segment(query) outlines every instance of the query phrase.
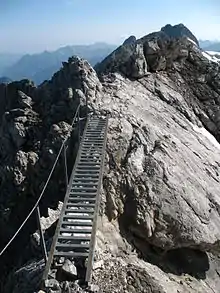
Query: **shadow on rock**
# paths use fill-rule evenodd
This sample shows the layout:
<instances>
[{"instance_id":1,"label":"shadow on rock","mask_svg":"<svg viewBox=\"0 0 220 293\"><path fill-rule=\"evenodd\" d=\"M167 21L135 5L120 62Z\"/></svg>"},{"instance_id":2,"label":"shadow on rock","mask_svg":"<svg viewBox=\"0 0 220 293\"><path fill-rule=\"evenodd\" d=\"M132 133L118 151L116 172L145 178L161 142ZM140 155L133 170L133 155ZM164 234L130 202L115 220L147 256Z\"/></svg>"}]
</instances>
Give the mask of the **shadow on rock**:
<instances>
[{"instance_id":1,"label":"shadow on rock","mask_svg":"<svg viewBox=\"0 0 220 293\"><path fill-rule=\"evenodd\" d=\"M129 226L128 221L124 222L124 216L122 216L120 220L120 231L122 236L131 244L133 248L137 250L139 257L157 266L165 272L168 273L172 273L176 275L188 274L198 279L206 279L206 272L210 269L209 260L207 253L194 248L179 248L167 251L153 245L140 238L139 236L135 235L127 230ZM130 216L130 220L132 219Z\"/></svg>"},{"instance_id":2,"label":"shadow on rock","mask_svg":"<svg viewBox=\"0 0 220 293\"><path fill-rule=\"evenodd\" d=\"M198 279L205 279L206 277L206 272L210 269L208 256L206 252L203 252L199 250L188 248L178 248L180 249L176 249L168 251L164 256L164 261L167 267L164 269L166 272L170 272L179 275L185 273L189 274Z\"/></svg>"}]
</instances>

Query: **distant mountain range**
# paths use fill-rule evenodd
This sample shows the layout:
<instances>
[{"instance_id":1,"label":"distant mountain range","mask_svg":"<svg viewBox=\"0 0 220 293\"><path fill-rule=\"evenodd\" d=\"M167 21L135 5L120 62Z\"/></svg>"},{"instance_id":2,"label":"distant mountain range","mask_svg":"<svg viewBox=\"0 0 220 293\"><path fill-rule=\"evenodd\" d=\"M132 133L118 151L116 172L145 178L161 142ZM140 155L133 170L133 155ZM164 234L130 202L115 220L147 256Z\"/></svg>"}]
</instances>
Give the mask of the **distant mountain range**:
<instances>
[{"instance_id":1,"label":"distant mountain range","mask_svg":"<svg viewBox=\"0 0 220 293\"><path fill-rule=\"evenodd\" d=\"M80 57L85 58L93 66L97 63L101 61L114 50L118 46L104 43L97 43L90 45L84 45L68 46L57 49L59 50L49 52L47 51L37 54L29 54L25 55L18 60L14 64L10 64L8 68L0 72L0 74L8 77L13 80L20 80L26 78L33 80L37 85L41 83L45 80L50 79L55 72L59 70L62 65L62 61L67 61L70 56L76 55Z\"/></svg>"},{"instance_id":2,"label":"distant mountain range","mask_svg":"<svg viewBox=\"0 0 220 293\"><path fill-rule=\"evenodd\" d=\"M200 40L199 43L200 47L204 50L207 51L211 51L220 52L220 41L214 41L204 40Z\"/></svg>"},{"instance_id":3,"label":"distant mountain range","mask_svg":"<svg viewBox=\"0 0 220 293\"><path fill-rule=\"evenodd\" d=\"M30 79L34 81L38 85L44 81L51 78L54 73L60 69L63 61L67 61L69 57L75 55L87 59L92 66L94 66L106 58L118 46L104 43L96 43L91 45L84 45L66 46L50 52L48 50L38 54L26 54L28 55L14 54L0 53L0 77L5 76L0 81L0 82L13 80ZM197 43L196 37L181 24L176 26L167 25L161 29L161 31L173 36L178 35L186 35ZM208 51L220 52L220 42L207 40L199 40L199 44L202 49ZM136 38L132 36L125 40L125 43L130 43L135 42Z\"/></svg>"},{"instance_id":4,"label":"distant mountain range","mask_svg":"<svg viewBox=\"0 0 220 293\"><path fill-rule=\"evenodd\" d=\"M10 83L12 80L7 77L3 77L5 76L1 77L0 78L0 83Z\"/></svg>"},{"instance_id":5,"label":"distant mountain range","mask_svg":"<svg viewBox=\"0 0 220 293\"><path fill-rule=\"evenodd\" d=\"M11 66L16 62L22 57L22 54L3 53L0 53L0 76L2 76L4 71L7 67Z\"/></svg>"}]
</instances>

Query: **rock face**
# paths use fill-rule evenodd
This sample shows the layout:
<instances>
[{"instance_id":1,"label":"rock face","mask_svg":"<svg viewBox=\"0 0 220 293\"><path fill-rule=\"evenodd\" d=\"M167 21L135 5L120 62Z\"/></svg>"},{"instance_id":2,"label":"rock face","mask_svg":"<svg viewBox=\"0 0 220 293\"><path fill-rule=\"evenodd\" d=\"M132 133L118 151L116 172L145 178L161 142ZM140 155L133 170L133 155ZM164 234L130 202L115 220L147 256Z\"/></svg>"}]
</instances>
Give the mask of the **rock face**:
<instances>
[{"instance_id":1,"label":"rock face","mask_svg":"<svg viewBox=\"0 0 220 293\"><path fill-rule=\"evenodd\" d=\"M219 64L206 58L197 45L190 41L188 33L182 37L173 32L168 34L169 26L164 28L158 33L151 34L131 43L123 45L116 50L97 67L99 78L87 62L78 58L71 58L50 82L35 90L33 95L18 92L15 101L19 102L19 111L9 111L9 120L5 118L8 114L3 113L1 128L6 143L1 149L9 168L2 171L6 182L15 184L15 191L24 196L26 186L23 182L31 182L31 178L26 177L30 162L44 162L48 155L47 151L52 147L51 142L59 144L68 132L70 113L66 113L67 109L75 109L74 101L81 101L85 105L85 93L88 97L88 108L98 114L109 114L109 128L107 142L106 168L103 183L102 199L98 226L97 243L93 276L94 289L104 293L121 292L159 292L163 293L204 292L208 293L219 292L220 284L220 225L220 197L219 193L220 181L220 125L219 121L220 105L220 95ZM37 282L42 272L42 256L36 254L34 260L23 260L22 265L15 267L1 292L33 292L37 287ZM27 117L28 129L33 127L32 122L49 129L39 136L42 151L26 146L26 128L24 122L12 120L22 113L22 117ZM76 289L77 284L72 282L60 284L63 292L91 292L91 290ZM8 141L13 141L13 160L7 159L6 146L10 147ZM30 280L33 272L36 277L32 287L25 288L25 280ZM2 206L7 207L7 201L4 199ZM23 286L16 287L16 280ZM73 101L71 108L68 101Z\"/></svg>"},{"instance_id":2,"label":"rock face","mask_svg":"<svg viewBox=\"0 0 220 293\"><path fill-rule=\"evenodd\" d=\"M122 56L126 46L119 48L102 63L98 69L99 73L103 72L107 75L102 76L104 93L101 105L95 109L101 112L110 112L108 142L108 167L104 183L105 192L104 199L106 212L109 220L119 222L120 228L129 243L136 248L143 258L157 266L154 276L158 276L161 292L218 292L220 280L218 275L213 267L218 271L218 260L220 249L219 210L220 196L219 198L220 144L218 114L220 108L219 99L219 87L218 74L220 67L217 63L212 62L204 56L197 46L185 37L174 40L160 33L159 35L152 34L137 40L136 44L142 44L143 55L148 66L148 73L137 80L133 80L133 76L121 66L120 60L124 61ZM186 281L180 278L169 279L164 287L161 274L165 277L167 271L173 274L189 275L193 276L190 287ZM126 290L130 292L144 292L144 289L136 289ZM158 288L154 288L151 282L151 292L158 292ZM131 53L130 59L134 57L136 53ZM181 281L182 286L175 284ZM133 43L129 48L135 48ZM198 280L205 279L205 283ZM116 72L110 75L110 71Z\"/></svg>"},{"instance_id":3,"label":"rock face","mask_svg":"<svg viewBox=\"0 0 220 293\"><path fill-rule=\"evenodd\" d=\"M85 92L91 100L100 90L101 85L95 72L87 62L78 58L71 58L68 62L64 63L63 68L48 82L37 88L32 82L25 80L18 82L13 82L8 85L0 84L1 107L0 112L0 134L1 138L0 145L0 248L1 250L19 226L35 203L41 192L64 139L69 137L69 147L67 153L68 169L70 173L75 157L77 135L76 131L71 131L71 123L79 103L85 104ZM64 167L63 154L59 160L51 182L46 190L40 207L43 216L47 216L48 207L55 208L58 203L59 199L63 199L65 191ZM35 217L32 217L16 239L1 259L2 264L0 270L1 284L10 267L14 265L20 256L18 250L23 251L23 247L28 243L30 234L34 233L36 228ZM86 113L82 106L81 117ZM32 254L26 251L26 259Z\"/></svg>"}]
</instances>

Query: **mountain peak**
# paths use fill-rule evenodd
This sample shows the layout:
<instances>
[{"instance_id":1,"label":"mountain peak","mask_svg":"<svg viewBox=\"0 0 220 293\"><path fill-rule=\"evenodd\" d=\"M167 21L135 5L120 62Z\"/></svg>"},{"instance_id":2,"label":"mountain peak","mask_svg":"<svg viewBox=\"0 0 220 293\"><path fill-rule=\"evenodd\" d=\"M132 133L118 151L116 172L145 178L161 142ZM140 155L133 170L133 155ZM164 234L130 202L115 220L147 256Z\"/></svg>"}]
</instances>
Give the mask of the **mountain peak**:
<instances>
[{"instance_id":1,"label":"mountain peak","mask_svg":"<svg viewBox=\"0 0 220 293\"><path fill-rule=\"evenodd\" d=\"M189 38L194 41L198 46L199 44L199 43L197 39L193 34L184 24L181 23L173 26L170 24L168 24L161 28L161 32L163 32L170 37L178 38L181 37L185 36Z\"/></svg>"},{"instance_id":2,"label":"mountain peak","mask_svg":"<svg viewBox=\"0 0 220 293\"><path fill-rule=\"evenodd\" d=\"M136 42L136 37L133 35L132 35L126 39L123 44L124 45L126 45L131 44Z\"/></svg>"}]
</instances>

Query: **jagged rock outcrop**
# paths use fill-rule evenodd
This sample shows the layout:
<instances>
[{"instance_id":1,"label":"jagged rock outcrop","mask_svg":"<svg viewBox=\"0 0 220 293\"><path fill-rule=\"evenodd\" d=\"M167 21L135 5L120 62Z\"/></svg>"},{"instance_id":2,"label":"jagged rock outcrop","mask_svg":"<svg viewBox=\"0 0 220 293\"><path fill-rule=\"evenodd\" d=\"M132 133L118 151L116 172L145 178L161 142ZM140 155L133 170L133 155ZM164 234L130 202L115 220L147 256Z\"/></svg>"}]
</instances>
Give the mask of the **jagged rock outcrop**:
<instances>
[{"instance_id":1,"label":"jagged rock outcrop","mask_svg":"<svg viewBox=\"0 0 220 293\"><path fill-rule=\"evenodd\" d=\"M220 287L220 225L220 198L219 194L220 178L220 126L219 122L220 100L220 83L219 76L220 66L206 58L197 45L190 41L188 33L182 37L173 32L168 35L169 26L159 32L148 35L131 44L122 45L97 67L99 78L87 62L77 58L70 59L50 82L44 84L35 94L33 99L19 93L25 111L34 111L41 127L50 130L39 138L42 152L38 152L35 148L28 149L31 154L16 145L19 175L17 181L21 187L25 180L30 154L33 162L45 163L46 154L42 160L42 153L51 148L51 141L60 141L67 135L70 115L64 111L76 109L74 104L70 107L69 101L81 100L85 105L85 94L89 96L88 107L97 114L109 114L109 128L107 144L107 154L100 214L98 228L93 281L102 293L123 292L160 292L164 293L203 292L209 293L218 292ZM10 278L6 283L8 288L16 293L22 291L30 292L36 285L42 272L42 256L39 255L25 265L25 261L10 274ZM75 283L59 284L64 292L88 291L77 288ZM32 287L25 288L25 282L33 278L32 272L35 277ZM53 162L51 157L45 169ZM6 182L12 182L10 176ZM10 168L11 175L15 170ZM16 279L21 286L16 285ZM59 107L52 111L52 107Z\"/></svg>"},{"instance_id":2,"label":"jagged rock outcrop","mask_svg":"<svg viewBox=\"0 0 220 293\"><path fill-rule=\"evenodd\" d=\"M167 25L161 28L161 31L165 33L169 36L174 38L187 37L193 41L199 46L199 42L195 36L184 24L180 24L172 26L173 25L168 24Z\"/></svg>"},{"instance_id":3,"label":"jagged rock outcrop","mask_svg":"<svg viewBox=\"0 0 220 293\"><path fill-rule=\"evenodd\" d=\"M101 85L95 72L87 62L78 58L71 58L63 67L49 82L45 82L41 87L36 88L32 82L25 80L18 82L13 82L8 85L0 85L1 108L0 117L0 134L1 138L0 145L0 248L2 248L20 225L40 194L64 139L69 137L67 154L68 158L68 169L70 173L76 153L76 143L79 139L75 130L71 132L71 123L80 102L85 105L85 92L92 100L100 89ZM47 215L47 206L55 208L59 200L63 198L65 191L64 164L62 155L48 187L40 206L43 217ZM20 257L18 250L28 243L30 234L34 233L37 225L33 216L28 222L25 229L20 233L16 240L3 256L1 260L2 265L0 269L1 285L8 271ZM32 253L28 249L26 259ZM82 106L81 116L86 113Z\"/></svg>"},{"instance_id":4,"label":"jagged rock outcrop","mask_svg":"<svg viewBox=\"0 0 220 293\"><path fill-rule=\"evenodd\" d=\"M132 44L136 42L136 37L132 35L133 36L128 37L123 43L123 45L127 45Z\"/></svg>"}]
</instances>

